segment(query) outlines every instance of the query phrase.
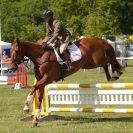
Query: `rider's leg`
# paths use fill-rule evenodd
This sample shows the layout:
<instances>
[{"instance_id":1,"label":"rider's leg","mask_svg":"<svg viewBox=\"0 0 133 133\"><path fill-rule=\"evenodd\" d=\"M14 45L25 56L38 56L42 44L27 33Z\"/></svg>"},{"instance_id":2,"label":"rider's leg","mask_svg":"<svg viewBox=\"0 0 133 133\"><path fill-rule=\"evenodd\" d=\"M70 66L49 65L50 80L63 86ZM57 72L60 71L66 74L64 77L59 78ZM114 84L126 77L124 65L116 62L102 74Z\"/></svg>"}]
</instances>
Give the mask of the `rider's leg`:
<instances>
[{"instance_id":1,"label":"rider's leg","mask_svg":"<svg viewBox=\"0 0 133 133\"><path fill-rule=\"evenodd\" d=\"M67 51L66 53L66 49L68 45L67 43L62 43L64 44L61 44L60 48L60 52L63 56L65 61L67 61L68 65L69 65L70 69L74 69L73 68L70 57L68 53Z\"/></svg>"}]
</instances>

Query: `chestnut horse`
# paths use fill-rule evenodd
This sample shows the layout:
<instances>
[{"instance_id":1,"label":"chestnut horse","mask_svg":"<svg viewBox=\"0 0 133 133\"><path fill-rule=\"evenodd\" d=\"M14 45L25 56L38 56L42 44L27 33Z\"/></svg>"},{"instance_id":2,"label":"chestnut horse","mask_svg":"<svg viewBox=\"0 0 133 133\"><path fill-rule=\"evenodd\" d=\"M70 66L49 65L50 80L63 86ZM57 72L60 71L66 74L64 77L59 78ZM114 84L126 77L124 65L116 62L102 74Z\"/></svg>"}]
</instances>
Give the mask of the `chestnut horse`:
<instances>
[{"instance_id":1,"label":"chestnut horse","mask_svg":"<svg viewBox=\"0 0 133 133\"><path fill-rule=\"evenodd\" d=\"M18 65L24 61L24 57L27 56L34 64L35 76L37 80L36 84L31 87L27 98L25 102L24 111L29 111L29 105L32 99L32 97L36 90L38 90L38 96L36 104L36 114L33 119L32 122L33 126L37 126L37 121L39 121L40 115L40 108L44 91L45 86L53 82L61 79L62 72L61 69L61 65L57 61L56 56L53 49L48 47L45 49L41 49L43 48L39 45L35 44L31 42L23 41L19 41L19 39L17 39L12 42L11 51L11 64L9 68L11 70L16 70L18 66ZM108 81L118 79L119 77L122 73L122 68L121 66L116 59L115 53L113 47L106 41L102 39L98 38L84 38L82 39L77 41L76 44L79 48L83 57L79 60L74 62L71 64L75 67L71 70L69 71L64 71L63 77L64 76L65 77L70 75L74 73L80 69L90 69L99 67L103 67L105 71L106 77ZM116 73L111 77L108 69L108 64L111 64L112 72L112 73Z\"/></svg>"}]
</instances>

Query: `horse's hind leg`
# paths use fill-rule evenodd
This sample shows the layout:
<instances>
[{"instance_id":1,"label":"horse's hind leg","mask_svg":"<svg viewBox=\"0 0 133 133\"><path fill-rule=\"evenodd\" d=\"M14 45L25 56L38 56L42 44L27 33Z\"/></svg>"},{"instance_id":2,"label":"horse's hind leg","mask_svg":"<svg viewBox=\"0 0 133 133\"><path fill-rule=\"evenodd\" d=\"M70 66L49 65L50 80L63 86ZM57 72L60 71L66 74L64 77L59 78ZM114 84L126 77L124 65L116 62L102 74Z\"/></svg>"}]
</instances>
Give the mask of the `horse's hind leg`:
<instances>
[{"instance_id":1,"label":"horse's hind leg","mask_svg":"<svg viewBox=\"0 0 133 133\"><path fill-rule=\"evenodd\" d=\"M117 71L114 66L114 65L111 64L112 74L112 75L111 79L115 80L119 79L120 73L119 75L119 71L118 73Z\"/></svg>"},{"instance_id":2,"label":"horse's hind leg","mask_svg":"<svg viewBox=\"0 0 133 133\"><path fill-rule=\"evenodd\" d=\"M110 45L106 45L106 55L108 59L108 61L111 65L112 71L112 75L111 80L117 80L122 73L122 67L117 60L115 54L115 52L112 46Z\"/></svg>"},{"instance_id":3,"label":"horse's hind leg","mask_svg":"<svg viewBox=\"0 0 133 133\"><path fill-rule=\"evenodd\" d=\"M103 66L106 76L107 80L110 81L111 79L111 77L108 69L108 65L104 65L106 66Z\"/></svg>"},{"instance_id":4,"label":"horse's hind leg","mask_svg":"<svg viewBox=\"0 0 133 133\"><path fill-rule=\"evenodd\" d=\"M112 75L112 79L116 79L115 80L119 79L120 75L122 75L122 67L115 58L115 61L111 62Z\"/></svg>"},{"instance_id":5,"label":"horse's hind leg","mask_svg":"<svg viewBox=\"0 0 133 133\"><path fill-rule=\"evenodd\" d=\"M103 67L106 75L107 80L109 81L113 81L118 79L119 78L116 74L113 78L113 76L111 77L109 72L108 65L106 65Z\"/></svg>"}]
</instances>

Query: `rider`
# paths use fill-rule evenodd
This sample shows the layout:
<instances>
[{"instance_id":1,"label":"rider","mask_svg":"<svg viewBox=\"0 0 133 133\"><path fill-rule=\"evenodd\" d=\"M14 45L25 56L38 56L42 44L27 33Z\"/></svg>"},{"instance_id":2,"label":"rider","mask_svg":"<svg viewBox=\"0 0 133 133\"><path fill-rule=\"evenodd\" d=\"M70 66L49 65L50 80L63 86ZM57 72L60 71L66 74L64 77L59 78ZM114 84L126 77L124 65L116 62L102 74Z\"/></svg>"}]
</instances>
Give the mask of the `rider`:
<instances>
[{"instance_id":1,"label":"rider","mask_svg":"<svg viewBox=\"0 0 133 133\"><path fill-rule=\"evenodd\" d=\"M50 45L55 44L59 44L57 47L59 47L59 51L61 55L62 54L64 58L64 60L66 60L71 70L73 68L71 64L70 56L69 55L67 51L66 53L66 49L69 43L71 38L71 34L70 33L59 20L54 19L53 14L54 13L50 10L45 10L43 13L44 20L46 23L46 36L44 40L43 41L42 47L44 48L47 44ZM60 42L61 42L60 45L59 43Z\"/></svg>"}]
</instances>

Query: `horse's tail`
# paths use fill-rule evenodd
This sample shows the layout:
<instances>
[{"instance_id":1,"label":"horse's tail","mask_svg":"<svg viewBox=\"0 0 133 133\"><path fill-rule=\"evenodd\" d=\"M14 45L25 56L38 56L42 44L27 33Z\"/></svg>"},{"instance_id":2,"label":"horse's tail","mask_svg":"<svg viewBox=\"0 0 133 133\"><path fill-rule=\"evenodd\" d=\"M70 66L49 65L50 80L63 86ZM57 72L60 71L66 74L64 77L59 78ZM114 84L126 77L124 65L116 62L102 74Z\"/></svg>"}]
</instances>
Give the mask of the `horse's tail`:
<instances>
[{"instance_id":1,"label":"horse's tail","mask_svg":"<svg viewBox=\"0 0 133 133\"><path fill-rule=\"evenodd\" d=\"M108 58L110 64L111 64L113 70L113 67L115 71L116 70L121 73L123 69L122 65L120 65L120 64L116 58L115 52L113 46L106 41L104 42L108 45L105 45L105 48L106 54Z\"/></svg>"}]
</instances>

